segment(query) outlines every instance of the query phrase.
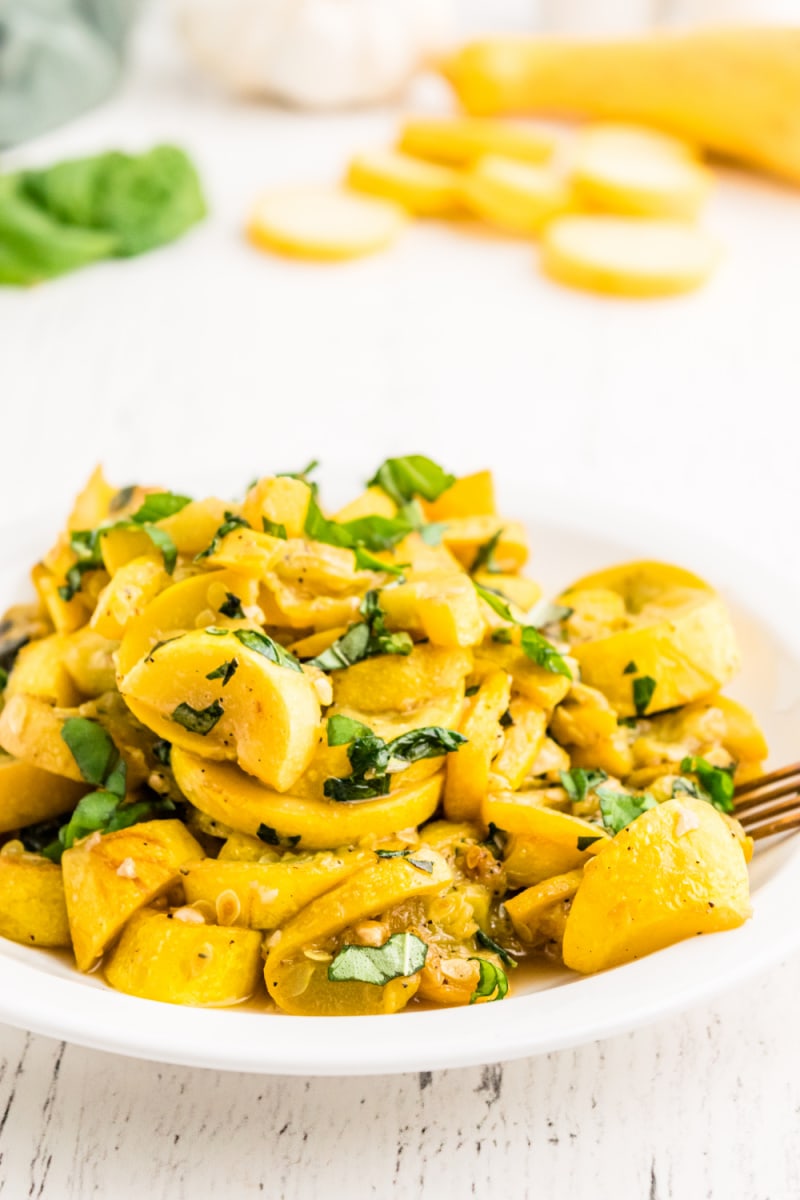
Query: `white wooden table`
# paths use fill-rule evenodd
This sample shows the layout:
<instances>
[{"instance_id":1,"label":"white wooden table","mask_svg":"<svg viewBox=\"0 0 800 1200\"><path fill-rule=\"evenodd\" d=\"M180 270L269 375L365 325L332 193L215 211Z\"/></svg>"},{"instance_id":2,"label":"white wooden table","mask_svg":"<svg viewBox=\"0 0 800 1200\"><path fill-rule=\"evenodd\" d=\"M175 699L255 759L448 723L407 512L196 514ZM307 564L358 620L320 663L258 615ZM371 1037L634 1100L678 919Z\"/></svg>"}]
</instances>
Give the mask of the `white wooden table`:
<instances>
[{"instance_id":1,"label":"white wooden table","mask_svg":"<svg viewBox=\"0 0 800 1200\"><path fill-rule=\"evenodd\" d=\"M646 304L608 302L560 290L539 279L529 247L460 230L418 225L391 254L334 269L290 264L256 255L239 236L247 205L271 181L336 177L351 151L387 140L397 118L393 112L313 120L234 105L181 71L161 40L149 42L123 92L110 106L8 159L8 165L171 138L193 150L207 184L213 217L186 242L139 260L97 268L30 293L0 293L0 392L3 422L2 513L12 520L67 499L98 458L122 484L135 477L176 484L200 470L244 482L258 470L297 468L314 454L371 466L388 452L426 451L461 470L487 462L511 477L584 499L628 503L658 522L683 523L799 580L799 450L800 196L732 173L721 183L707 216L729 253L712 286L684 300ZM0 1194L54 1200L243 1197L480 1196L613 1197L617 1200L789 1200L800 1195L800 956L701 1010L602 1044L507 1066L390 1079L314 1080L235 1076L133 1062L0 1029Z\"/></svg>"}]
</instances>

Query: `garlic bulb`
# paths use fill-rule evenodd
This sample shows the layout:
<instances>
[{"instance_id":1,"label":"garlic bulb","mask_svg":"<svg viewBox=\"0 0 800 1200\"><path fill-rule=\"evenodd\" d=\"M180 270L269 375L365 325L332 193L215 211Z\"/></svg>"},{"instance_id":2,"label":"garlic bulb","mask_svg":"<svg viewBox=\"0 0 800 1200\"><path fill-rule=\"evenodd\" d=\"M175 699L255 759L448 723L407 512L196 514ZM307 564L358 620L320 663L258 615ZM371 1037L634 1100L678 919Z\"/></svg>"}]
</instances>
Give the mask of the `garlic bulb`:
<instances>
[{"instance_id":1,"label":"garlic bulb","mask_svg":"<svg viewBox=\"0 0 800 1200\"><path fill-rule=\"evenodd\" d=\"M385 99L398 91L425 57L444 47L454 19L455 0L179 0L179 26L190 54L208 73L238 93L271 97L300 107L327 108L364 104Z\"/></svg>"}]
</instances>

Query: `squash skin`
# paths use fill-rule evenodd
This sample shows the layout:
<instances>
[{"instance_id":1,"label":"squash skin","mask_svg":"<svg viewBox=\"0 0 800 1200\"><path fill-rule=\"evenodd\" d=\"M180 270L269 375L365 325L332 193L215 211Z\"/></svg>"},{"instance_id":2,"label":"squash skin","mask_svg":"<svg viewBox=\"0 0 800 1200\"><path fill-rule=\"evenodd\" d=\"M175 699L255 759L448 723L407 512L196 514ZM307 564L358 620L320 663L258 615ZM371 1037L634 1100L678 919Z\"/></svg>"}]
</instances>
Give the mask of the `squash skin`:
<instances>
[{"instance_id":1,"label":"squash skin","mask_svg":"<svg viewBox=\"0 0 800 1200\"><path fill-rule=\"evenodd\" d=\"M117 990L147 999L169 1003L205 1007L220 1007L238 1004L248 999L259 988L260 978L262 937L257 931L215 925L186 923L164 912L146 908L131 917L105 967L106 980Z\"/></svg>"},{"instance_id":2,"label":"squash skin","mask_svg":"<svg viewBox=\"0 0 800 1200\"><path fill-rule=\"evenodd\" d=\"M739 927L751 915L748 876L743 848L736 833L709 803L686 796L665 802L644 813L624 829L588 863L567 920L563 949L565 965L584 974L624 964L690 937Z\"/></svg>"},{"instance_id":3,"label":"squash skin","mask_svg":"<svg viewBox=\"0 0 800 1200\"><path fill-rule=\"evenodd\" d=\"M731 28L607 42L582 42L521 37L488 39L464 47L443 68L468 113L485 116L537 113L629 121L652 126L795 183L800 183L800 31L789 28Z\"/></svg>"}]
</instances>

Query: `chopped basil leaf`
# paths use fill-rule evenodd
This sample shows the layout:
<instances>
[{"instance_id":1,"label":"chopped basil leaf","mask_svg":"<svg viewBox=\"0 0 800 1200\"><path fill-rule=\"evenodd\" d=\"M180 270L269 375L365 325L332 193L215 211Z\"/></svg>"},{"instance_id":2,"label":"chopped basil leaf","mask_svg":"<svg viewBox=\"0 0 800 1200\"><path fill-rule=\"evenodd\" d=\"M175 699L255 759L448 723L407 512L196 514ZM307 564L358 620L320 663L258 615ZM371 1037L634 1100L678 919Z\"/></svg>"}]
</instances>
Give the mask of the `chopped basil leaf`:
<instances>
[{"instance_id":1,"label":"chopped basil leaf","mask_svg":"<svg viewBox=\"0 0 800 1200\"><path fill-rule=\"evenodd\" d=\"M239 597L231 592L226 592L226 600L219 608L219 612L232 619L244 619L245 615Z\"/></svg>"},{"instance_id":2,"label":"chopped basil leaf","mask_svg":"<svg viewBox=\"0 0 800 1200\"><path fill-rule=\"evenodd\" d=\"M625 717L621 718L618 718L618 725L622 727L635 729L638 725L638 718L634 717Z\"/></svg>"},{"instance_id":3,"label":"chopped basil leaf","mask_svg":"<svg viewBox=\"0 0 800 1200\"><path fill-rule=\"evenodd\" d=\"M184 702L178 705L171 714L171 719L189 731L205 737L211 731L223 715L224 710L220 701L216 700L204 709L199 710Z\"/></svg>"},{"instance_id":4,"label":"chopped basil leaf","mask_svg":"<svg viewBox=\"0 0 800 1200\"><path fill-rule=\"evenodd\" d=\"M704 758L697 756L686 756L680 764L680 772L687 772L696 776L703 794L703 799L708 799L713 806L726 813L732 813L734 809L733 797L734 793L733 766L725 768L715 767Z\"/></svg>"},{"instance_id":5,"label":"chopped basil leaf","mask_svg":"<svg viewBox=\"0 0 800 1200\"><path fill-rule=\"evenodd\" d=\"M705 798L701 795L698 785L689 779L677 778L673 781L672 788L672 799L682 794L690 796L697 799Z\"/></svg>"},{"instance_id":6,"label":"chopped basil leaf","mask_svg":"<svg viewBox=\"0 0 800 1200\"><path fill-rule=\"evenodd\" d=\"M89 571L102 570L103 566L102 562L79 562L70 567L65 575L65 584L58 587L58 593L61 599L68 603L81 590L83 575Z\"/></svg>"},{"instance_id":7,"label":"chopped basil leaf","mask_svg":"<svg viewBox=\"0 0 800 1200\"><path fill-rule=\"evenodd\" d=\"M238 661L235 657L226 661L206 675L206 679L213 680L218 678L222 680L222 687L224 688L234 675L238 667Z\"/></svg>"},{"instance_id":8,"label":"chopped basil leaf","mask_svg":"<svg viewBox=\"0 0 800 1200\"><path fill-rule=\"evenodd\" d=\"M513 631L507 627L503 627L493 631L492 636L492 640L495 642L505 644L511 644L513 640Z\"/></svg>"},{"instance_id":9,"label":"chopped basil leaf","mask_svg":"<svg viewBox=\"0 0 800 1200\"><path fill-rule=\"evenodd\" d=\"M499 720L500 727L507 728L514 726L514 721L508 708L501 716Z\"/></svg>"},{"instance_id":10,"label":"chopped basil leaf","mask_svg":"<svg viewBox=\"0 0 800 1200\"><path fill-rule=\"evenodd\" d=\"M272 521L265 517L262 517L262 525L263 531L272 536L287 541L288 537L285 524Z\"/></svg>"},{"instance_id":11,"label":"chopped basil leaf","mask_svg":"<svg viewBox=\"0 0 800 1200\"><path fill-rule=\"evenodd\" d=\"M273 828L263 823L259 825L257 832L257 837L266 844L276 846L294 848L300 841L302 835L281 835Z\"/></svg>"},{"instance_id":12,"label":"chopped basil leaf","mask_svg":"<svg viewBox=\"0 0 800 1200\"><path fill-rule=\"evenodd\" d=\"M366 484L370 487L378 486L399 506L419 496L429 501L434 501L457 481L455 476L448 474L437 464L424 455L412 455L387 459L378 469L375 475Z\"/></svg>"},{"instance_id":13,"label":"chopped basil leaf","mask_svg":"<svg viewBox=\"0 0 800 1200\"><path fill-rule=\"evenodd\" d=\"M97 787L103 787L117 798L125 796L126 765L108 732L97 722L88 718L76 717L65 720L61 728L61 737L70 750L83 779Z\"/></svg>"},{"instance_id":14,"label":"chopped basil leaf","mask_svg":"<svg viewBox=\"0 0 800 1200\"><path fill-rule=\"evenodd\" d=\"M652 677L646 676L637 677L633 681L633 700L637 715L641 716L646 712L657 686L656 682Z\"/></svg>"},{"instance_id":15,"label":"chopped basil leaf","mask_svg":"<svg viewBox=\"0 0 800 1200\"><path fill-rule=\"evenodd\" d=\"M132 499L136 491L136 485L129 485L118 490L112 498L109 505L109 512L114 513L128 506Z\"/></svg>"},{"instance_id":16,"label":"chopped basil leaf","mask_svg":"<svg viewBox=\"0 0 800 1200\"><path fill-rule=\"evenodd\" d=\"M584 835L586 836L578 836L577 841L577 849L580 853L586 850L595 843L601 839L600 835L594 836Z\"/></svg>"},{"instance_id":17,"label":"chopped basil leaf","mask_svg":"<svg viewBox=\"0 0 800 1200\"><path fill-rule=\"evenodd\" d=\"M204 631L207 634L213 636L227 636L231 631L230 629L210 626L207 626Z\"/></svg>"},{"instance_id":18,"label":"chopped basil leaf","mask_svg":"<svg viewBox=\"0 0 800 1200\"><path fill-rule=\"evenodd\" d=\"M300 672L302 668L298 660L287 650L263 632L255 630L244 630L238 629L232 632L242 645L281 666Z\"/></svg>"},{"instance_id":19,"label":"chopped basil leaf","mask_svg":"<svg viewBox=\"0 0 800 1200\"><path fill-rule=\"evenodd\" d=\"M574 612L573 608L542 600L536 604L528 614L527 620L535 629L540 629L550 625L559 624L567 620Z\"/></svg>"},{"instance_id":20,"label":"chopped basil leaf","mask_svg":"<svg viewBox=\"0 0 800 1200\"><path fill-rule=\"evenodd\" d=\"M314 482L309 480L308 476L312 474L319 466L319 460L314 459L310 461L303 470L296 472L278 472L276 478L286 477L298 480L308 485L311 489L314 495L318 489L318 485Z\"/></svg>"},{"instance_id":21,"label":"chopped basil leaf","mask_svg":"<svg viewBox=\"0 0 800 1200\"><path fill-rule=\"evenodd\" d=\"M329 799L339 802L348 802L361 801L388 795L390 786L390 779L387 774L368 781L361 776L354 774L348 777L340 778L331 777L325 780L323 790L324 795Z\"/></svg>"},{"instance_id":22,"label":"chopped basil leaf","mask_svg":"<svg viewBox=\"0 0 800 1200\"><path fill-rule=\"evenodd\" d=\"M474 574L481 570L491 574L497 574L502 572L495 562L495 553L503 532L501 527L492 537L480 546L470 568L470 573Z\"/></svg>"},{"instance_id":23,"label":"chopped basil leaf","mask_svg":"<svg viewBox=\"0 0 800 1200\"><path fill-rule=\"evenodd\" d=\"M8 679L8 671L4 668L0 666L0 692L4 690L7 685Z\"/></svg>"},{"instance_id":24,"label":"chopped basil leaf","mask_svg":"<svg viewBox=\"0 0 800 1200\"><path fill-rule=\"evenodd\" d=\"M485 958L475 958L471 960L480 963L480 974L478 984L470 999L470 1005L480 999L502 1000L508 993L508 978L503 970Z\"/></svg>"},{"instance_id":25,"label":"chopped basil leaf","mask_svg":"<svg viewBox=\"0 0 800 1200\"><path fill-rule=\"evenodd\" d=\"M328 746L344 745L353 741L357 738L366 736L372 733L368 726L356 720L340 714L337 714L328 718L327 723L327 742Z\"/></svg>"},{"instance_id":26,"label":"chopped basil leaf","mask_svg":"<svg viewBox=\"0 0 800 1200\"><path fill-rule=\"evenodd\" d=\"M171 761L171 743L165 739L157 739L152 748L154 757L165 766L169 766Z\"/></svg>"},{"instance_id":27,"label":"chopped basil leaf","mask_svg":"<svg viewBox=\"0 0 800 1200\"><path fill-rule=\"evenodd\" d=\"M416 868L432 875L434 869L434 865L432 861L423 859L413 858L409 856L407 861Z\"/></svg>"},{"instance_id":28,"label":"chopped basil leaf","mask_svg":"<svg viewBox=\"0 0 800 1200\"><path fill-rule=\"evenodd\" d=\"M638 667L634 661L629 661L623 670L624 675L636 674L638 671Z\"/></svg>"},{"instance_id":29,"label":"chopped basil leaf","mask_svg":"<svg viewBox=\"0 0 800 1200\"><path fill-rule=\"evenodd\" d=\"M360 606L360 612L366 621L354 625L325 651L311 660L311 664L326 672L345 668L370 657L387 654L409 655L413 648L413 642L409 634L403 631L389 632L386 628L384 614L379 602L379 593L374 589L367 592Z\"/></svg>"},{"instance_id":30,"label":"chopped basil leaf","mask_svg":"<svg viewBox=\"0 0 800 1200\"><path fill-rule=\"evenodd\" d=\"M501 946L482 930L479 928L475 936L478 945L496 954L506 966L514 968L518 965L508 951Z\"/></svg>"},{"instance_id":31,"label":"chopped basil leaf","mask_svg":"<svg viewBox=\"0 0 800 1200\"><path fill-rule=\"evenodd\" d=\"M480 688L480 684L476 684L470 686L466 688L465 693L465 697L469 698L475 695L479 692Z\"/></svg>"},{"instance_id":32,"label":"chopped basil leaf","mask_svg":"<svg viewBox=\"0 0 800 1200\"><path fill-rule=\"evenodd\" d=\"M237 528L251 528L248 521L231 511L224 511L224 523L218 527L208 547L196 555L194 561L199 561L216 553L223 538Z\"/></svg>"},{"instance_id":33,"label":"chopped basil leaf","mask_svg":"<svg viewBox=\"0 0 800 1200\"><path fill-rule=\"evenodd\" d=\"M155 524L142 524L141 528L147 535L155 547L159 550L162 555L165 569L168 574L173 574L177 561L177 548L171 536L165 530L159 529Z\"/></svg>"},{"instance_id":34,"label":"chopped basil leaf","mask_svg":"<svg viewBox=\"0 0 800 1200\"><path fill-rule=\"evenodd\" d=\"M615 835L646 811L657 806L657 802L648 792L639 796L605 787L597 787L595 791L600 803L600 809L605 829Z\"/></svg>"},{"instance_id":35,"label":"chopped basil leaf","mask_svg":"<svg viewBox=\"0 0 800 1200\"><path fill-rule=\"evenodd\" d=\"M421 538L426 544L434 547L440 545L447 526L446 522L434 522L421 525L418 531Z\"/></svg>"},{"instance_id":36,"label":"chopped basil leaf","mask_svg":"<svg viewBox=\"0 0 800 1200\"><path fill-rule=\"evenodd\" d=\"M382 572L401 577L408 564L393 564L387 563L377 558L358 545L354 550L355 556L356 568L360 570L368 570Z\"/></svg>"},{"instance_id":37,"label":"chopped basil leaf","mask_svg":"<svg viewBox=\"0 0 800 1200\"><path fill-rule=\"evenodd\" d=\"M152 661L155 654L158 650L172 641L176 640L185 635L179 634L172 638L169 638L156 642L145 657L145 662L149 662Z\"/></svg>"},{"instance_id":38,"label":"chopped basil leaf","mask_svg":"<svg viewBox=\"0 0 800 1200\"><path fill-rule=\"evenodd\" d=\"M507 833L499 828L495 823L489 822L487 837L481 844L490 849L495 858L502 859L504 856L507 838Z\"/></svg>"},{"instance_id":39,"label":"chopped basil leaf","mask_svg":"<svg viewBox=\"0 0 800 1200\"><path fill-rule=\"evenodd\" d=\"M599 784L605 781L608 777L605 771L599 769L595 770L579 768L574 768L568 771L560 771L561 782L571 801L580 802L585 799L589 791L593 789Z\"/></svg>"},{"instance_id":40,"label":"chopped basil leaf","mask_svg":"<svg viewBox=\"0 0 800 1200\"><path fill-rule=\"evenodd\" d=\"M146 820L161 818L174 813L175 805L171 800L159 798L154 795L150 799L136 802L125 802L122 797L106 790L100 790L91 793L80 800L69 821L59 829L57 838L42 848L40 853L58 863L64 851L71 848L75 842L95 832L108 833L132 826Z\"/></svg>"},{"instance_id":41,"label":"chopped basil leaf","mask_svg":"<svg viewBox=\"0 0 800 1200\"><path fill-rule=\"evenodd\" d=\"M397 850L377 849L375 852L378 857L386 859L401 857L407 857L411 851L407 848Z\"/></svg>"},{"instance_id":42,"label":"chopped basil leaf","mask_svg":"<svg viewBox=\"0 0 800 1200\"><path fill-rule=\"evenodd\" d=\"M428 946L423 940L411 933L396 933L381 947L346 945L342 947L328 967L327 978L333 982L357 981L382 986L396 978L413 975L422 969L426 961Z\"/></svg>"},{"instance_id":43,"label":"chopped basil leaf","mask_svg":"<svg viewBox=\"0 0 800 1200\"><path fill-rule=\"evenodd\" d=\"M473 581L475 587L479 597L487 603L497 615L514 624L517 623L505 598L498 592L493 589L489 589Z\"/></svg>"},{"instance_id":44,"label":"chopped basil leaf","mask_svg":"<svg viewBox=\"0 0 800 1200\"><path fill-rule=\"evenodd\" d=\"M523 626L521 632L521 648L529 659L542 668L552 673L556 673L572 680L572 674L565 660L550 642L531 626Z\"/></svg>"},{"instance_id":45,"label":"chopped basil leaf","mask_svg":"<svg viewBox=\"0 0 800 1200\"><path fill-rule=\"evenodd\" d=\"M171 516L185 508L191 502L191 498L169 492L147 494L140 508L129 518L134 522L141 525L157 522Z\"/></svg>"},{"instance_id":46,"label":"chopped basil leaf","mask_svg":"<svg viewBox=\"0 0 800 1200\"><path fill-rule=\"evenodd\" d=\"M389 794L390 774L403 770L412 763L431 757L439 757L458 750L467 740L464 736L450 729L433 726L409 731L387 742L369 731L350 742L347 753L353 771L350 776L341 778L329 777L324 784L324 795L337 801L361 800Z\"/></svg>"}]
</instances>

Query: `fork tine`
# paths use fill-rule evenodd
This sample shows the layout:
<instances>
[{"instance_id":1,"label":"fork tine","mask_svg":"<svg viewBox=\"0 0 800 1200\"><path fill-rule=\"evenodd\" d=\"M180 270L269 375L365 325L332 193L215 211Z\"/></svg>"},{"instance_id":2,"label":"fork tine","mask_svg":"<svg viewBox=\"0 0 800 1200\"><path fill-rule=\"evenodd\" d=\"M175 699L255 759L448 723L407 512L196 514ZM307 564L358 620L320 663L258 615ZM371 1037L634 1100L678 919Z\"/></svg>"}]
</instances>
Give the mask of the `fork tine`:
<instances>
[{"instance_id":1,"label":"fork tine","mask_svg":"<svg viewBox=\"0 0 800 1200\"><path fill-rule=\"evenodd\" d=\"M755 840L759 840L779 834L785 833L800 827L800 807L793 811L775 819L768 819L762 822L743 823L746 833Z\"/></svg>"},{"instance_id":2,"label":"fork tine","mask_svg":"<svg viewBox=\"0 0 800 1200\"><path fill-rule=\"evenodd\" d=\"M733 815L745 826L749 824L754 825L785 813L800 812L800 793L795 789L781 797L773 798L757 803L746 806L744 809L736 808Z\"/></svg>"},{"instance_id":3,"label":"fork tine","mask_svg":"<svg viewBox=\"0 0 800 1200\"><path fill-rule=\"evenodd\" d=\"M742 797L737 791L734 796L734 804L737 815L750 811L763 805L787 796L796 796L800 790L800 780L791 779L784 782L751 791Z\"/></svg>"},{"instance_id":4,"label":"fork tine","mask_svg":"<svg viewBox=\"0 0 800 1200\"><path fill-rule=\"evenodd\" d=\"M736 796L746 796L764 787L770 786L781 781L795 777L800 785L800 761L756 778L736 787Z\"/></svg>"}]
</instances>

